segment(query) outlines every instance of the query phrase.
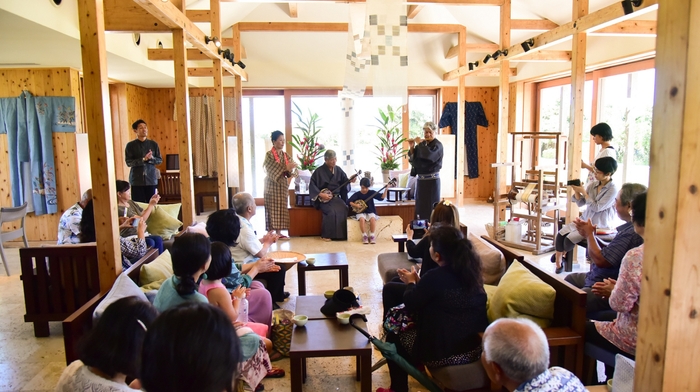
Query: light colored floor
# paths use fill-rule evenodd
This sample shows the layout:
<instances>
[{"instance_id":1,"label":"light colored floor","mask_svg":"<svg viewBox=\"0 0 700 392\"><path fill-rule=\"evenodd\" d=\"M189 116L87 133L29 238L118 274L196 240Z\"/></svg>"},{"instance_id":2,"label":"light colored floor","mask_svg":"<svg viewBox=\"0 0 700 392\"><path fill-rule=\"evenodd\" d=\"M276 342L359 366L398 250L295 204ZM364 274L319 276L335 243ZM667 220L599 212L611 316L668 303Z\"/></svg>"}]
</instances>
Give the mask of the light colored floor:
<instances>
[{"instance_id":1,"label":"light colored floor","mask_svg":"<svg viewBox=\"0 0 700 392\"><path fill-rule=\"evenodd\" d=\"M22 286L19 276L19 259L17 245L7 244L10 248L5 250L12 275L6 278L0 269L0 341L0 391L52 391L65 365L61 323L50 323L51 336L46 338L34 338L32 324L22 321L25 311ZM372 312L368 317L369 332L378 336L381 320L381 298L382 282L377 271L376 256L380 253L396 251L396 244L388 240L380 241L374 245L345 242L323 242L317 237L296 237L273 246L273 250L288 250L306 253L345 252L349 263L350 285L360 294L363 305L371 307ZM359 391L359 383L354 380L354 359L350 358L309 359L307 380L304 391ZM493 206L484 202L472 202L460 209L461 221L469 227L469 231L479 236L485 234L484 224L492 219ZM321 294L325 291L337 289L338 276L336 271L320 271L307 274L307 294ZM286 290L292 293L292 298L281 306L293 310L297 291L297 278L296 267L287 272ZM283 379L264 379L265 391L290 391L290 379L288 373ZM385 366L372 374L373 390L379 387L388 387L390 383L387 368ZM552 271L555 267L549 261L550 253L538 256L519 251L531 260L540 260L540 265ZM258 214L252 219L259 236L264 232L264 214L262 208L258 208ZM289 372L289 360L285 359L274 363ZM411 391L425 390L420 385L411 379ZM574 267L574 271L589 269L583 261ZM381 359L379 351L373 350L373 361ZM197 220L206 221L206 215L201 215ZM40 245L31 242L30 246Z\"/></svg>"}]
</instances>

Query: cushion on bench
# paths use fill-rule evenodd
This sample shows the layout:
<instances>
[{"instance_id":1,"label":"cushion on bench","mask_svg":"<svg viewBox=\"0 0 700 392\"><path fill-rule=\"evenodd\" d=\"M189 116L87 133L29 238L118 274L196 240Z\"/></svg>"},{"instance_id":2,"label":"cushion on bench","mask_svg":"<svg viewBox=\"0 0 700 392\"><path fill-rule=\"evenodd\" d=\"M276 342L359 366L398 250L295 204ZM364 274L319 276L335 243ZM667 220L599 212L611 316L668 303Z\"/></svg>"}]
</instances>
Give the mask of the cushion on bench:
<instances>
[{"instance_id":1,"label":"cushion on bench","mask_svg":"<svg viewBox=\"0 0 700 392\"><path fill-rule=\"evenodd\" d=\"M409 260L408 253L404 252L397 252L393 253L387 253L379 254L377 258L377 263L379 272L382 279L385 284L391 281L393 278L398 276L397 270L400 268L410 270L412 266L418 266L418 264Z\"/></svg>"},{"instance_id":2,"label":"cushion on bench","mask_svg":"<svg viewBox=\"0 0 700 392\"><path fill-rule=\"evenodd\" d=\"M506 262L505 258L502 253L490 244L486 243L476 236L469 232L468 238L472 243L475 251L480 257L482 265L482 274L485 284L498 284L505 270Z\"/></svg>"},{"instance_id":3,"label":"cushion on bench","mask_svg":"<svg viewBox=\"0 0 700 392\"><path fill-rule=\"evenodd\" d=\"M163 237L163 240L169 240L173 235L177 233L182 224L182 222L177 219L181 206L180 202L175 204L169 204L157 205L151 213L147 220L147 230L152 235ZM140 207L145 210L149 204L137 202Z\"/></svg>"},{"instance_id":4,"label":"cushion on bench","mask_svg":"<svg viewBox=\"0 0 700 392\"><path fill-rule=\"evenodd\" d=\"M556 295L555 289L536 276L519 262L514 261L501 279L495 290L491 287L486 289L487 295L491 292L487 303L488 307L488 317L491 322L499 318L506 317L512 318L521 317L530 319L543 328L550 326L554 316L554 303Z\"/></svg>"},{"instance_id":5,"label":"cushion on bench","mask_svg":"<svg viewBox=\"0 0 700 392\"><path fill-rule=\"evenodd\" d=\"M142 286L146 286L157 281L163 281L174 274L173 269L170 251L166 250L150 263L144 264L141 268L139 279L139 284Z\"/></svg>"},{"instance_id":6,"label":"cushion on bench","mask_svg":"<svg viewBox=\"0 0 700 392\"><path fill-rule=\"evenodd\" d=\"M98 305L93 313L93 319L95 323L98 320L109 305L124 297L135 296L144 301L148 301L145 295L127 274L123 273L118 276L109 292L99 305Z\"/></svg>"}]
</instances>

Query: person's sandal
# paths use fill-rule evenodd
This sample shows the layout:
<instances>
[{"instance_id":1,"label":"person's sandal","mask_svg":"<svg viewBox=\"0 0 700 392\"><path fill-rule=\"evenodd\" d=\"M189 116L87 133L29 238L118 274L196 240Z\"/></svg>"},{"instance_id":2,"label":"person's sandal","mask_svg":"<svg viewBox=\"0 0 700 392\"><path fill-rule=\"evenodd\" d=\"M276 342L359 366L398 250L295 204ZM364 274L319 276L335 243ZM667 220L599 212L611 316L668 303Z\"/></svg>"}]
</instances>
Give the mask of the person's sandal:
<instances>
[{"instance_id":1,"label":"person's sandal","mask_svg":"<svg viewBox=\"0 0 700 392\"><path fill-rule=\"evenodd\" d=\"M281 378L285 376L285 372L284 369L276 367L272 367L272 370L269 371L265 377L266 378Z\"/></svg>"}]
</instances>

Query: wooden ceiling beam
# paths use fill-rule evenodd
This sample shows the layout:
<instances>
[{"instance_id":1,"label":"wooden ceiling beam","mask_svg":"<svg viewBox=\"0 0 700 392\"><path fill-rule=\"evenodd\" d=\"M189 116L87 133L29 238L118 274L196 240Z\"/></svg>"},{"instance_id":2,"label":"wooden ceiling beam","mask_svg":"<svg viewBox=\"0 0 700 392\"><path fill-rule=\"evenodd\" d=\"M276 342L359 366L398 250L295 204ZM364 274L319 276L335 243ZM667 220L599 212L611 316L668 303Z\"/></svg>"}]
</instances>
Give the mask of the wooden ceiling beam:
<instances>
[{"instance_id":1,"label":"wooden ceiling beam","mask_svg":"<svg viewBox=\"0 0 700 392\"><path fill-rule=\"evenodd\" d=\"M500 49L500 45L493 43L469 43L465 44L467 53L492 53ZM456 57L459 51L459 45L455 45L449 49L445 57L447 59L451 58Z\"/></svg>"},{"instance_id":2,"label":"wooden ceiling beam","mask_svg":"<svg viewBox=\"0 0 700 392\"><path fill-rule=\"evenodd\" d=\"M410 3L427 4L463 5L469 6L470 5L480 5L499 6L503 4L503 0L410 0ZM367 0L274 0L278 3L285 3L316 2L331 2L354 3L365 3ZM222 2L252 2L256 0L219 0Z\"/></svg>"},{"instance_id":3,"label":"wooden ceiling beam","mask_svg":"<svg viewBox=\"0 0 700 392\"><path fill-rule=\"evenodd\" d=\"M408 6L407 17L409 19L413 19L424 7L424 5L410 5Z\"/></svg>"},{"instance_id":4,"label":"wooden ceiling beam","mask_svg":"<svg viewBox=\"0 0 700 392\"><path fill-rule=\"evenodd\" d=\"M138 4L165 24L172 29L180 29L184 30L187 41L205 54L209 59L216 60L220 60L221 58L218 53L218 49L211 41L208 45L204 43L205 34L179 10L176 6L169 2L165 2L158 0L133 0ZM229 72L240 76L246 82L248 78L247 72L239 67L234 67L229 63L222 61L222 67Z\"/></svg>"},{"instance_id":5,"label":"wooden ceiling beam","mask_svg":"<svg viewBox=\"0 0 700 392\"><path fill-rule=\"evenodd\" d=\"M160 49L148 48L148 59L152 61L174 61L174 49L169 48L167 49ZM187 48L187 61L193 61L210 60L211 58L202 52L198 49L194 48Z\"/></svg>"},{"instance_id":6,"label":"wooden ceiling beam","mask_svg":"<svg viewBox=\"0 0 700 392\"><path fill-rule=\"evenodd\" d=\"M472 76L492 77L496 77L500 76L500 68L486 68L478 69L479 68L475 69L471 75ZM510 76L517 76L517 68L510 68Z\"/></svg>"},{"instance_id":7,"label":"wooden ceiling beam","mask_svg":"<svg viewBox=\"0 0 700 392\"><path fill-rule=\"evenodd\" d=\"M289 12L289 16L292 18L297 18L298 16L298 4L295 2L291 2L288 4Z\"/></svg>"},{"instance_id":8,"label":"wooden ceiling beam","mask_svg":"<svg viewBox=\"0 0 700 392\"><path fill-rule=\"evenodd\" d=\"M190 21L198 23L210 23L211 21L210 10L185 10L185 14Z\"/></svg>"},{"instance_id":9,"label":"wooden ceiling beam","mask_svg":"<svg viewBox=\"0 0 700 392\"><path fill-rule=\"evenodd\" d=\"M193 68L188 68L188 76L191 77L213 77L214 75L214 68L202 67L191 67ZM223 73L223 77L235 76L228 73Z\"/></svg>"},{"instance_id":10,"label":"wooden ceiling beam","mask_svg":"<svg viewBox=\"0 0 700 392\"><path fill-rule=\"evenodd\" d=\"M544 50L542 51L534 52L512 60L510 61L517 62L567 62L571 61L572 57L571 51L548 51Z\"/></svg>"},{"instance_id":11,"label":"wooden ceiling beam","mask_svg":"<svg viewBox=\"0 0 700 392\"><path fill-rule=\"evenodd\" d=\"M610 26L591 33L588 35L627 35L650 36L656 36L656 30L657 22L654 20L628 20Z\"/></svg>"},{"instance_id":12,"label":"wooden ceiling beam","mask_svg":"<svg viewBox=\"0 0 700 392\"><path fill-rule=\"evenodd\" d=\"M658 9L658 0L644 0L640 7L638 7L631 13L626 15L624 11L621 3L616 2L595 12L588 14L568 23L534 37L533 37L535 44L529 51L538 51L565 41L571 39L572 34L596 31L621 22L640 16ZM525 56L527 52L523 48L520 43L508 47L509 52L508 56L501 56L498 60L493 60L485 66L492 67L499 65L502 60L513 60L519 57ZM443 75L443 81L453 80L461 76L476 72L474 71L469 71L468 66L463 66L448 72Z\"/></svg>"},{"instance_id":13,"label":"wooden ceiling beam","mask_svg":"<svg viewBox=\"0 0 700 392\"><path fill-rule=\"evenodd\" d=\"M348 23L320 23L298 22L240 22L238 24L241 32L339 32L348 33ZM456 24L408 24L408 32L437 33L457 33L466 27L462 25ZM223 46L232 46L233 42L231 38L223 38L221 41Z\"/></svg>"},{"instance_id":14,"label":"wooden ceiling beam","mask_svg":"<svg viewBox=\"0 0 700 392\"><path fill-rule=\"evenodd\" d=\"M171 30L169 27L140 6L132 1L118 0L104 0L104 19L105 31L130 32L168 32Z\"/></svg>"},{"instance_id":15,"label":"wooden ceiling beam","mask_svg":"<svg viewBox=\"0 0 700 392\"><path fill-rule=\"evenodd\" d=\"M544 31L553 29L559 26L559 25L547 19L540 19L524 20L513 19L511 22L511 30L542 30Z\"/></svg>"}]
</instances>

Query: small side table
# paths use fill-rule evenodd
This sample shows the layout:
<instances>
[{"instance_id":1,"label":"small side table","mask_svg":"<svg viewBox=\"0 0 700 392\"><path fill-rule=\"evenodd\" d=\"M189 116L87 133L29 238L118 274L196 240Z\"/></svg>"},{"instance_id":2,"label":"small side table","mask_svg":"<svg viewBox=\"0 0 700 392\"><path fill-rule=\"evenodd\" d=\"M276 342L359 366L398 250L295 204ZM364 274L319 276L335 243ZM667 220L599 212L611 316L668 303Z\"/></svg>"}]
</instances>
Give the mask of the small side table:
<instances>
[{"instance_id":1,"label":"small side table","mask_svg":"<svg viewBox=\"0 0 700 392\"><path fill-rule=\"evenodd\" d=\"M410 190L410 188L401 188L397 187L395 188L388 188L387 199L387 201L398 201L402 201L402 196L404 192ZM394 195L393 200L392 199L392 194Z\"/></svg>"},{"instance_id":2,"label":"small side table","mask_svg":"<svg viewBox=\"0 0 700 392\"><path fill-rule=\"evenodd\" d=\"M392 238L393 242L398 243L398 251L400 252L404 252L405 250L405 243L407 240L407 236L404 232L404 234L398 234L392 235Z\"/></svg>"},{"instance_id":3,"label":"small side table","mask_svg":"<svg viewBox=\"0 0 700 392\"><path fill-rule=\"evenodd\" d=\"M306 271L339 270L339 278L340 288L349 286L349 281L348 264L345 252L341 252L339 253L306 254L307 258L314 257L316 260L314 265L309 265L305 262L301 262L297 264L298 276L298 290L300 296L306 295L306 282L305 275Z\"/></svg>"}]
</instances>

